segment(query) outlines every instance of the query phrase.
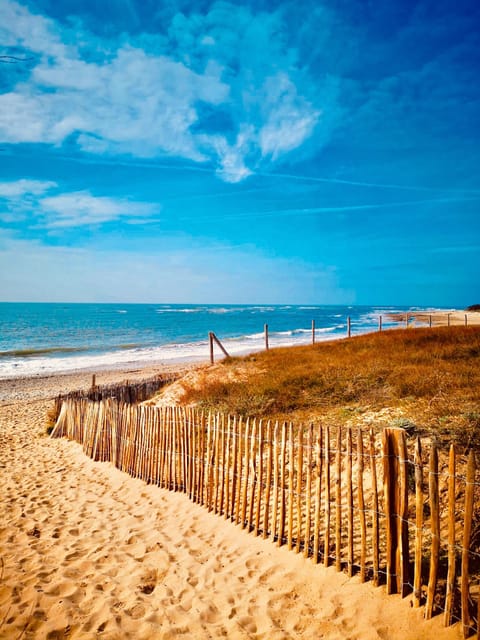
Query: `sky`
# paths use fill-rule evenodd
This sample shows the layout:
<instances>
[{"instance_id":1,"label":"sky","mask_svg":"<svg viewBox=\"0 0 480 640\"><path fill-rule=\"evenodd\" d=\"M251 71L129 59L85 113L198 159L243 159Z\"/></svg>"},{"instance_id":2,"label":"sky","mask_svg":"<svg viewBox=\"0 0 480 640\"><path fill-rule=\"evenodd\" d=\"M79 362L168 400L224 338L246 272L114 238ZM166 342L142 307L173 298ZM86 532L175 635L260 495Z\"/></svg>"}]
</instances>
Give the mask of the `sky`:
<instances>
[{"instance_id":1,"label":"sky","mask_svg":"<svg viewBox=\"0 0 480 640\"><path fill-rule=\"evenodd\" d=\"M305 0L238 2L187 0L0 0L0 301L352 304L463 307L480 301L479 270L480 242L480 4L475 0Z\"/></svg>"}]
</instances>

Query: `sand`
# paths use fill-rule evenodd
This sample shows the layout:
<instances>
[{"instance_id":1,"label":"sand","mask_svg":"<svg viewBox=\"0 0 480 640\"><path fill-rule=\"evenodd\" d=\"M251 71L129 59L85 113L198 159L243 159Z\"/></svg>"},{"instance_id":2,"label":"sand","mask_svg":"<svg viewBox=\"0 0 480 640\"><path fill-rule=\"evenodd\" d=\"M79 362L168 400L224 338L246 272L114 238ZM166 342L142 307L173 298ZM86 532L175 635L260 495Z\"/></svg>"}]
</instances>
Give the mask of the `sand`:
<instances>
[{"instance_id":1,"label":"sand","mask_svg":"<svg viewBox=\"0 0 480 640\"><path fill-rule=\"evenodd\" d=\"M271 640L293 638L416 640L460 638L459 624L445 630L441 617L423 621L423 610L412 609L410 597L386 596L384 589L313 564L313 562L245 532L233 524L189 501L186 496L150 486L115 469L110 463L97 463L84 456L78 444L45 436L45 415L56 393L90 384L91 373L0 382L0 628L0 638L106 638L110 639L227 638L261 638ZM96 377L99 384L122 378L144 377L154 372L131 371L126 374L115 372Z\"/></svg>"},{"instance_id":2,"label":"sand","mask_svg":"<svg viewBox=\"0 0 480 640\"><path fill-rule=\"evenodd\" d=\"M432 326L445 326L449 324L452 326L476 326L480 325L480 312L476 311L472 311L456 310L452 309L451 311L414 311L408 312L409 326L413 327L418 326L428 326L431 318ZM386 315L392 320L398 321L400 323L404 323L405 319L405 313L392 313Z\"/></svg>"}]
</instances>

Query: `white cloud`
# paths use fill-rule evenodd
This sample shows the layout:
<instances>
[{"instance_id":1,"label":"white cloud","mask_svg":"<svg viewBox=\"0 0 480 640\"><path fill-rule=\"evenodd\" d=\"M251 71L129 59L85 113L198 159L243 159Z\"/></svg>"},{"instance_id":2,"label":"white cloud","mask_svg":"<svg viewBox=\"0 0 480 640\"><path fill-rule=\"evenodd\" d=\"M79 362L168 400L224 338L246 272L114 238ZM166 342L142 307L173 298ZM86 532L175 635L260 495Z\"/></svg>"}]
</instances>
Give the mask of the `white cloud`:
<instances>
[{"instance_id":1,"label":"white cloud","mask_svg":"<svg viewBox=\"0 0 480 640\"><path fill-rule=\"evenodd\" d=\"M39 206L46 216L46 224L49 228L70 227L98 224L124 218L139 216L144 217L159 211L158 205L148 203L130 202L126 200L94 196L87 191L67 193L39 199Z\"/></svg>"},{"instance_id":2,"label":"white cloud","mask_svg":"<svg viewBox=\"0 0 480 640\"><path fill-rule=\"evenodd\" d=\"M278 161L284 155L298 149L321 128L324 108L333 109L334 97L327 92L321 97L304 70L297 69L295 49L283 42L282 22L278 14L252 13L250 9L223 2L214 3L206 14L176 15L163 42L163 53L150 53L133 41L125 45L125 38L117 43L99 40L85 31L77 36L83 47L90 41L96 58L86 61L75 41L72 30L40 15L36 15L13 0L4 0L0 5L0 34L8 44L23 47L33 52L38 60L28 78L0 97L0 140L11 143L29 142L62 145L67 139L75 141L81 150L94 154L125 154L140 157L176 156L196 162L210 162L217 166L219 175L226 181L239 182L262 164ZM223 131L216 114L217 107L227 116L232 130ZM213 114L208 124L202 122L202 105L208 105ZM320 108L314 103L319 97L325 104ZM328 138L328 132L322 131L322 142Z\"/></svg>"},{"instance_id":3,"label":"white cloud","mask_svg":"<svg viewBox=\"0 0 480 640\"><path fill-rule=\"evenodd\" d=\"M155 203L131 201L127 199L96 196L87 191L68 192L46 195L47 192L58 191L58 184L52 181L40 181L24 179L12 182L0 182L0 199L6 200L6 209L0 212L0 217L4 222L13 223L33 214L36 218L36 224L49 228L74 227L99 224L120 219L128 223L135 224L151 222L154 215L160 211L160 205Z\"/></svg>"},{"instance_id":4,"label":"white cloud","mask_svg":"<svg viewBox=\"0 0 480 640\"><path fill-rule=\"evenodd\" d=\"M0 182L0 198L16 198L27 194L40 195L57 186L56 182L50 181L41 181L35 180L21 179L13 182Z\"/></svg>"}]
</instances>

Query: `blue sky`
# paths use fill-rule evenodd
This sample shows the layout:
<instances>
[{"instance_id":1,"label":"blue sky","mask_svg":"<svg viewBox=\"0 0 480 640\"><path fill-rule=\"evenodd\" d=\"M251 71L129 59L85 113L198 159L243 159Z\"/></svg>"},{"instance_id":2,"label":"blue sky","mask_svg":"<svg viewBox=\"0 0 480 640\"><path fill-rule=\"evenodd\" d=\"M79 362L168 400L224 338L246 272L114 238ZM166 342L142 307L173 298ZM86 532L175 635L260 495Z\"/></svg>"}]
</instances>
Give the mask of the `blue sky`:
<instances>
[{"instance_id":1,"label":"blue sky","mask_svg":"<svg viewBox=\"0 0 480 640\"><path fill-rule=\"evenodd\" d=\"M257 2L90 0L1 1L0 15L0 299L15 301L85 301L245 303L389 304L459 306L480 302L478 267L480 248L480 4L475 0L396 1L372 0Z\"/></svg>"}]
</instances>

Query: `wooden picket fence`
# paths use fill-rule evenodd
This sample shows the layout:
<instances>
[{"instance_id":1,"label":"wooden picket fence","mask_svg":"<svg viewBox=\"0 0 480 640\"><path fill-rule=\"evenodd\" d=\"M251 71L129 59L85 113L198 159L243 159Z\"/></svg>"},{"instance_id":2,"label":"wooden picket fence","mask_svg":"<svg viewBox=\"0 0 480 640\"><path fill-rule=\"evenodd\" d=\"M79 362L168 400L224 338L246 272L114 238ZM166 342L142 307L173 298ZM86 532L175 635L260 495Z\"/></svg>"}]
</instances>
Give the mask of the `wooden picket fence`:
<instances>
[{"instance_id":1,"label":"wooden picket fence","mask_svg":"<svg viewBox=\"0 0 480 640\"><path fill-rule=\"evenodd\" d=\"M56 397L53 412L56 420L59 416L62 405L66 400L82 400L99 401L109 399L114 399L120 403L133 404L140 403L150 398L163 387L179 378L181 374L173 372L166 374L162 374L147 378L130 382L124 381L117 383L105 385L96 385L96 375L92 374L92 383L89 389L71 391L65 394L61 394Z\"/></svg>"},{"instance_id":2,"label":"wooden picket fence","mask_svg":"<svg viewBox=\"0 0 480 640\"><path fill-rule=\"evenodd\" d=\"M478 631L480 514L478 510L480 486L477 482L474 451L462 456L451 446L448 452L422 438L409 439L403 429L387 429L379 433L369 430L336 429L320 426L296 427L292 424L248 419L177 407L138 406L109 400L98 402L70 398L63 403L52 437L66 437L81 443L86 454L95 460L108 461L131 475L167 489L186 493L192 501L260 536L321 563L360 577L361 582L371 578L375 585L385 584L388 593L411 595L413 606L424 606L426 619L443 612L445 626L460 621L465 638Z\"/></svg>"}]
</instances>

